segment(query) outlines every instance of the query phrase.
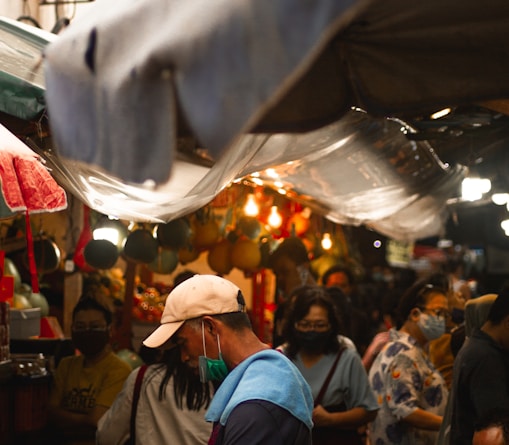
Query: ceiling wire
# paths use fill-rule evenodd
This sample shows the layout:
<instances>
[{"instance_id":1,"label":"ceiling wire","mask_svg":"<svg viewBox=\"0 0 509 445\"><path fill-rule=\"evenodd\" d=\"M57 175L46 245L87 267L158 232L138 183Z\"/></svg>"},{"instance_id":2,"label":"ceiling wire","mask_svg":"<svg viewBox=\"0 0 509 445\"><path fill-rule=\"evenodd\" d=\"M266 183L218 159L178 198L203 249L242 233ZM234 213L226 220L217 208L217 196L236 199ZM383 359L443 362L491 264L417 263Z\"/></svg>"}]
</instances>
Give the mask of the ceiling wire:
<instances>
[{"instance_id":1,"label":"ceiling wire","mask_svg":"<svg viewBox=\"0 0 509 445\"><path fill-rule=\"evenodd\" d=\"M28 0L23 0L22 15L17 18L16 20L22 22L28 22L32 25L38 28L42 28L39 23L32 15L29 4Z\"/></svg>"},{"instance_id":2,"label":"ceiling wire","mask_svg":"<svg viewBox=\"0 0 509 445\"><path fill-rule=\"evenodd\" d=\"M28 0L23 0L23 15L31 16L30 6L29 5Z\"/></svg>"},{"instance_id":3,"label":"ceiling wire","mask_svg":"<svg viewBox=\"0 0 509 445\"><path fill-rule=\"evenodd\" d=\"M56 20L51 32L55 34L59 34L64 28L66 28L75 17L77 8L77 0L72 1L70 0L63 2L55 2L54 6L55 10L55 16ZM60 12L63 11L63 15L61 17ZM70 9L72 11L69 13ZM91 0L89 1L95 1Z\"/></svg>"}]
</instances>

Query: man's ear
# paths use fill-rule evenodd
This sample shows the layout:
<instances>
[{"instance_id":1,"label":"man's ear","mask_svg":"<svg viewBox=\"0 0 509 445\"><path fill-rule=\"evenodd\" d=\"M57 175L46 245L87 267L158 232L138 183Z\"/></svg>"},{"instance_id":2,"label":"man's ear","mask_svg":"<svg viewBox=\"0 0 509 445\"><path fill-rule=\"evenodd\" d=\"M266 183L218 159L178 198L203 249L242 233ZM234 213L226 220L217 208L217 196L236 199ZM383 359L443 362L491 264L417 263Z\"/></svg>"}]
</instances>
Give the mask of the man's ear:
<instances>
[{"instance_id":1,"label":"man's ear","mask_svg":"<svg viewBox=\"0 0 509 445\"><path fill-rule=\"evenodd\" d=\"M204 332L209 334L216 335L218 331L217 328L217 320L212 317L208 316L203 316L202 319L204 328Z\"/></svg>"}]
</instances>

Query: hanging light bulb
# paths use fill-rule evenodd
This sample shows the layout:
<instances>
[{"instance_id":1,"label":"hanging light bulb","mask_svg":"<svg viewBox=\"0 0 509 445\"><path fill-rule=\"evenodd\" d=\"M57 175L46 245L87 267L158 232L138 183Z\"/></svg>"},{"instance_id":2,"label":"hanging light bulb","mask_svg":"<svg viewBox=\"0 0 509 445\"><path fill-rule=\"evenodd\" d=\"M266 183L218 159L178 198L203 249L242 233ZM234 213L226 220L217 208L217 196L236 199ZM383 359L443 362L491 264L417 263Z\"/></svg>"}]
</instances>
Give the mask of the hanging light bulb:
<instances>
[{"instance_id":1,"label":"hanging light bulb","mask_svg":"<svg viewBox=\"0 0 509 445\"><path fill-rule=\"evenodd\" d=\"M451 113L451 108L445 108L443 109L438 111L430 115L431 119L438 119L447 115Z\"/></svg>"},{"instance_id":2,"label":"hanging light bulb","mask_svg":"<svg viewBox=\"0 0 509 445\"><path fill-rule=\"evenodd\" d=\"M321 241L321 245L324 250L330 250L332 246L332 241L330 233L324 233Z\"/></svg>"},{"instance_id":3,"label":"hanging light bulb","mask_svg":"<svg viewBox=\"0 0 509 445\"><path fill-rule=\"evenodd\" d=\"M246 203L244 207L244 213L248 216L254 217L258 216L259 212L259 209L257 204L255 198L254 194L250 193L252 194L248 194Z\"/></svg>"},{"instance_id":4,"label":"hanging light bulb","mask_svg":"<svg viewBox=\"0 0 509 445\"><path fill-rule=\"evenodd\" d=\"M507 205L509 201L509 194L505 193L495 193L491 195L492 202L496 205Z\"/></svg>"},{"instance_id":5,"label":"hanging light bulb","mask_svg":"<svg viewBox=\"0 0 509 445\"><path fill-rule=\"evenodd\" d=\"M278 211L278 210L277 206L272 206L271 209L270 214L268 218L268 223L271 227L276 229L280 227L282 224L282 217Z\"/></svg>"},{"instance_id":6,"label":"hanging light bulb","mask_svg":"<svg viewBox=\"0 0 509 445\"><path fill-rule=\"evenodd\" d=\"M466 201L473 201L480 200L483 194L489 192L491 188L491 181L488 179L471 177L467 177L463 179L461 187L462 195L462 199Z\"/></svg>"},{"instance_id":7,"label":"hanging light bulb","mask_svg":"<svg viewBox=\"0 0 509 445\"><path fill-rule=\"evenodd\" d=\"M506 236L509 236L509 219L508 219L501 221L501 226L504 231Z\"/></svg>"}]
</instances>

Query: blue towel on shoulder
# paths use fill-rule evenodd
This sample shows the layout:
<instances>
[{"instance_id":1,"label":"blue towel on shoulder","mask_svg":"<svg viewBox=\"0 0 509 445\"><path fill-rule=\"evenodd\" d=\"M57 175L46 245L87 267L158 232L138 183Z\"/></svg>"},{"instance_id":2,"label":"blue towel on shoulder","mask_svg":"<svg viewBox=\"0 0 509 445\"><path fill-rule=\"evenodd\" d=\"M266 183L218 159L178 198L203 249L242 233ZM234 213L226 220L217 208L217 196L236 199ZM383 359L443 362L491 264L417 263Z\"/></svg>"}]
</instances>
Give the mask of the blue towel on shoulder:
<instances>
[{"instance_id":1,"label":"blue towel on shoulder","mask_svg":"<svg viewBox=\"0 0 509 445\"><path fill-rule=\"evenodd\" d=\"M238 404L250 400L262 400L270 402L285 409L304 423L311 429L313 425L312 420L313 400L310 388L295 365L280 352L273 350L264 350L249 357L232 370L221 384L215 395L205 416L205 420L213 422L219 421L222 425L226 424L229 415Z\"/></svg>"}]
</instances>

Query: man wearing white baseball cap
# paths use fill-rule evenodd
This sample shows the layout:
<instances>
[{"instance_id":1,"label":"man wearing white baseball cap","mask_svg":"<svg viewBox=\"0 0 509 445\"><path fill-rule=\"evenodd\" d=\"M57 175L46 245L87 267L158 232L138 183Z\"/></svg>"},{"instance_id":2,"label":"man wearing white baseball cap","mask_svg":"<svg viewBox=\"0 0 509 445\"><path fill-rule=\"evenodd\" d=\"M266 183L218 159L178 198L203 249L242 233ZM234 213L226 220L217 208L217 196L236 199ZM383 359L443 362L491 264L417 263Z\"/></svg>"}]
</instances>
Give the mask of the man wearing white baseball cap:
<instances>
[{"instance_id":1,"label":"man wearing white baseball cap","mask_svg":"<svg viewBox=\"0 0 509 445\"><path fill-rule=\"evenodd\" d=\"M142 343L149 347L160 347L170 339L181 347L181 359L192 369L199 373L203 382L213 380L220 383L205 417L207 421L215 422L210 441L210 445L258 443L280 445L284 444L311 445L311 437L313 400L309 386L295 366L282 354L260 341L253 331L245 309L245 302L241 290L228 280L212 275L196 275L180 284L168 295L160 326Z\"/></svg>"}]
</instances>

